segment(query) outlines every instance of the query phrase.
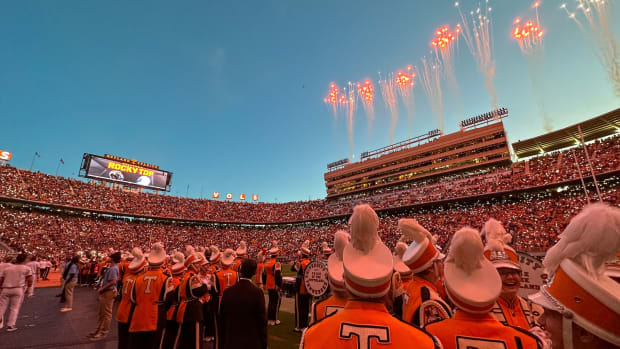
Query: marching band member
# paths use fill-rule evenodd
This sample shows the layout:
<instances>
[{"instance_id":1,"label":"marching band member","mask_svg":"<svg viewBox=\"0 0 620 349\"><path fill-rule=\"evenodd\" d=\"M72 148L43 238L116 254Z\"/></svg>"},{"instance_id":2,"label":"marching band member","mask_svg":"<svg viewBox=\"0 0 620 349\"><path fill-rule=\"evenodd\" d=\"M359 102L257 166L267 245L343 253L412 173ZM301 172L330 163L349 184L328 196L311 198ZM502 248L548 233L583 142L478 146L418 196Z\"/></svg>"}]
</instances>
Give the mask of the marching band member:
<instances>
[{"instance_id":1,"label":"marching band member","mask_svg":"<svg viewBox=\"0 0 620 349\"><path fill-rule=\"evenodd\" d=\"M174 348L191 348L198 349L201 347L203 338L202 329L203 314L200 299L208 290L207 286L201 280L198 275L201 260L199 255L192 246L187 246L186 251L187 255L184 263L188 270L186 272L175 292L178 305L176 320L179 325L175 342Z\"/></svg>"},{"instance_id":2,"label":"marching band member","mask_svg":"<svg viewBox=\"0 0 620 349\"><path fill-rule=\"evenodd\" d=\"M247 251L247 245L245 241L241 241L239 245L239 246L235 252L236 258L232 267L233 270L238 273L241 264L244 259L248 258Z\"/></svg>"},{"instance_id":3,"label":"marching band member","mask_svg":"<svg viewBox=\"0 0 620 349\"><path fill-rule=\"evenodd\" d=\"M321 320L325 317L342 310L347 302L347 291L344 283L342 258L344 247L350 242L350 235L343 231L336 231L334 238L334 252L329 258L327 262L328 268L328 281L332 293L331 296L321 301L315 302L312 307L311 324Z\"/></svg>"},{"instance_id":4,"label":"marching band member","mask_svg":"<svg viewBox=\"0 0 620 349\"><path fill-rule=\"evenodd\" d=\"M368 348L381 346L383 348L404 348L408 347L425 348L438 348L439 346L429 334L395 318L388 313L383 301L390 288L393 268L393 259L390 251L383 243L377 233L379 222L377 215L369 205L357 205L349 221L351 228L351 241L343 249L343 269L345 285L351 296L344 309L315 323L305 330L300 343L300 348L310 349L315 348Z\"/></svg>"},{"instance_id":5,"label":"marching band member","mask_svg":"<svg viewBox=\"0 0 620 349\"><path fill-rule=\"evenodd\" d=\"M235 260L234 251L231 249L226 249L223 253L220 262L222 269L218 271L215 275L216 285L216 291L218 295L218 304L223 294L226 289L232 286L237 283L238 277L238 273L232 269Z\"/></svg>"},{"instance_id":6,"label":"marching band member","mask_svg":"<svg viewBox=\"0 0 620 349\"><path fill-rule=\"evenodd\" d=\"M147 264L141 249L136 247L131 251L132 261L127 265L125 274L122 280L121 299L117 309L118 337L118 349L130 348L129 341L129 327L135 308L135 304L131 302L131 294L132 294L136 279L145 271Z\"/></svg>"},{"instance_id":7,"label":"marching band member","mask_svg":"<svg viewBox=\"0 0 620 349\"><path fill-rule=\"evenodd\" d=\"M281 324L279 323L278 316L281 300L280 290L282 285L281 263L277 261L277 256L280 251L277 240L274 240L272 244L272 248L268 251L270 256L269 260L264 264L264 282L265 288L268 292L268 325L272 326Z\"/></svg>"},{"instance_id":8,"label":"marching band member","mask_svg":"<svg viewBox=\"0 0 620 349\"><path fill-rule=\"evenodd\" d=\"M402 257L407 248L407 244L401 241L398 241L395 247L393 262L394 274L392 278L392 285L393 299L392 306L393 312L397 318L402 319L403 317L404 306L408 303L409 297L406 291L410 282L413 280L413 271L402 261Z\"/></svg>"},{"instance_id":9,"label":"marching band member","mask_svg":"<svg viewBox=\"0 0 620 349\"><path fill-rule=\"evenodd\" d=\"M452 318L432 323L426 325L425 330L439 338L445 349L480 348L494 348L519 349L539 348L539 343L533 335L517 327L504 326L489 313L501 292L501 279L496 269L484 256L483 252L484 248L479 233L474 229L466 227L456 232L452 238L448 256L445 263L445 284L448 297L456 305L457 309Z\"/></svg>"},{"instance_id":10,"label":"marching band member","mask_svg":"<svg viewBox=\"0 0 620 349\"><path fill-rule=\"evenodd\" d=\"M166 325L162 337L162 342L161 349L173 349L179 326L176 320L176 316L178 307L177 299L174 295L176 293L180 283L187 269L184 263L185 258L182 252L175 252L172 257L173 265L172 263L170 269L172 277L172 283L174 287L173 296L168 298L166 301L170 303L170 307L167 311L166 318Z\"/></svg>"},{"instance_id":11,"label":"marching band member","mask_svg":"<svg viewBox=\"0 0 620 349\"><path fill-rule=\"evenodd\" d=\"M527 330L538 325L535 320L542 314L542 308L535 304L517 295L521 284L521 268L516 251L506 244L512 239L511 235L507 233L500 222L492 218L485 223L481 233L486 239L486 244L484 252L485 257L490 260L497 270L502 280L502 289L500 295L491 311L492 315L503 324L514 326Z\"/></svg>"},{"instance_id":12,"label":"marching band member","mask_svg":"<svg viewBox=\"0 0 620 349\"><path fill-rule=\"evenodd\" d=\"M603 349L620 347L620 285L605 275L605 262L613 260L620 251L620 208L599 203L586 206L583 211L573 218L559 237L558 243L547 251L543 264L552 277L547 285L543 285L538 293L528 296L531 300L544 308L544 312L539 320L550 336L554 349L569 349L594 348Z\"/></svg>"},{"instance_id":13,"label":"marching band member","mask_svg":"<svg viewBox=\"0 0 620 349\"><path fill-rule=\"evenodd\" d=\"M265 258L267 252L265 248L262 248L259 252L257 256L257 268L255 278L255 282L259 288L264 289L263 278L263 274Z\"/></svg>"},{"instance_id":14,"label":"marching band member","mask_svg":"<svg viewBox=\"0 0 620 349\"><path fill-rule=\"evenodd\" d=\"M294 332L302 332L303 329L308 326L308 320L311 297L306 288L304 274L307 266L310 262L310 240L305 240L300 249L301 255L295 283L295 325Z\"/></svg>"},{"instance_id":15,"label":"marching band member","mask_svg":"<svg viewBox=\"0 0 620 349\"><path fill-rule=\"evenodd\" d=\"M171 298L174 287L172 278L163 273L162 266L168 257L161 243L155 243L147 257L146 257L148 265L147 271L136 279L132 294L132 301L135 305L134 313L129 328L131 347L152 348L159 348L161 343L162 335L166 320L166 312L165 301L169 294Z\"/></svg>"},{"instance_id":16,"label":"marching band member","mask_svg":"<svg viewBox=\"0 0 620 349\"><path fill-rule=\"evenodd\" d=\"M437 283L439 273L435 262L443 257L433 244L431 234L414 219L400 219L398 225L403 234L403 238L412 242L403 254L402 261L415 274L409 282L406 289L408 299L403 310L403 320L420 327L424 327L431 322L446 319L452 316L451 308L441 297L438 292Z\"/></svg>"}]
</instances>

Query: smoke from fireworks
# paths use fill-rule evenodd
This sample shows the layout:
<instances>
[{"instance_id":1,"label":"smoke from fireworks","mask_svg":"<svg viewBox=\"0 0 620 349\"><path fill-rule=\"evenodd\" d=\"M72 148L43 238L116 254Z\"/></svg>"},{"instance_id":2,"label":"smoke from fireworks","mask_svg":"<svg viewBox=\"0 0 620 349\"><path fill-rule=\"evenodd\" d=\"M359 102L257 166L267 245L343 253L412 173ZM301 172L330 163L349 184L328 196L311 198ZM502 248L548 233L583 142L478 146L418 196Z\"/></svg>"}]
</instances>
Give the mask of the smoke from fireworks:
<instances>
[{"instance_id":1,"label":"smoke from fireworks","mask_svg":"<svg viewBox=\"0 0 620 349\"><path fill-rule=\"evenodd\" d=\"M517 16L513 23L512 36L517 42L523 55L527 61L535 97L543 120L543 128L549 133L552 129L552 121L550 116L548 115L544 96L545 89L540 80L543 71L542 64L544 53L543 39L545 31L541 28L538 12L540 1L536 1L531 5L535 10L536 15L534 20L523 20Z\"/></svg>"},{"instance_id":2,"label":"smoke from fireworks","mask_svg":"<svg viewBox=\"0 0 620 349\"><path fill-rule=\"evenodd\" d=\"M394 136L394 131L396 127L398 119L398 112L396 96L396 86L395 79L393 74L389 74L384 80L380 76L379 85L384 102L386 107L390 112L391 117L390 134L389 133L390 144L393 144Z\"/></svg>"},{"instance_id":3,"label":"smoke from fireworks","mask_svg":"<svg viewBox=\"0 0 620 349\"><path fill-rule=\"evenodd\" d=\"M443 132L444 128L444 116L442 100L441 81L440 82L441 70L441 63L436 59L431 58L430 62L423 58L422 61L422 70L417 70L425 93L430 103L432 111L437 121L438 129Z\"/></svg>"},{"instance_id":4,"label":"smoke from fireworks","mask_svg":"<svg viewBox=\"0 0 620 349\"><path fill-rule=\"evenodd\" d=\"M588 24L598 46L599 50L598 56L606 71L614 90L614 94L620 98L620 66L618 54L618 45L610 26L608 6L609 0L576 0L578 4L576 9L582 12ZM581 30L585 32L584 27L578 19L575 11L569 11L565 3L561 6L567 13L571 19L575 21Z\"/></svg>"},{"instance_id":5,"label":"smoke from fireworks","mask_svg":"<svg viewBox=\"0 0 620 349\"><path fill-rule=\"evenodd\" d=\"M414 109L414 98L413 87L415 84L415 78L416 74L413 70L411 65L408 65L406 71L407 72L398 71L394 79L396 84L397 90L406 109L407 110L409 131L411 131L414 117L415 116Z\"/></svg>"},{"instance_id":6,"label":"smoke from fireworks","mask_svg":"<svg viewBox=\"0 0 620 349\"><path fill-rule=\"evenodd\" d=\"M374 87L371 81L368 78L363 84L357 83L357 92L362 102L362 106L365 111L368 122L368 129L370 133L374 119Z\"/></svg>"},{"instance_id":7,"label":"smoke from fireworks","mask_svg":"<svg viewBox=\"0 0 620 349\"><path fill-rule=\"evenodd\" d=\"M476 60L479 71L485 76L485 88L491 97L491 105L495 110L497 107L497 94L494 86L495 64L493 57L493 53L492 40L490 26L491 26L490 15L492 8L488 6L488 0L486 0L484 8L479 8L475 11L471 11L469 16L466 18L461 11L458 2L455 2L455 7L457 7L462 21L462 30L461 30L469 50Z\"/></svg>"}]
</instances>

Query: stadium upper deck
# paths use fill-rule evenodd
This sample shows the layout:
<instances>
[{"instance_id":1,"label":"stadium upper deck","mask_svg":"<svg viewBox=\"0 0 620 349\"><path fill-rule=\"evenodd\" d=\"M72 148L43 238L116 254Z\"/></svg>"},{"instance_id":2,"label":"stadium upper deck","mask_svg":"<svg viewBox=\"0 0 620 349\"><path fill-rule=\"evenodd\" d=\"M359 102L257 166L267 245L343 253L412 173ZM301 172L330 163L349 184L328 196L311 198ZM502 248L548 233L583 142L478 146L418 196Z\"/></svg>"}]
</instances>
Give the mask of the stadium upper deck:
<instances>
[{"instance_id":1,"label":"stadium upper deck","mask_svg":"<svg viewBox=\"0 0 620 349\"><path fill-rule=\"evenodd\" d=\"M439 137L421 145L387 154L379 157L346 165L342 168L324 174L327 191L327 199L335 198L339 196L357 193L373 193L378 189L424 178L443 175L475 169L496 166L504 166L510 164L510 155L503 123L499 121L489 125L468 130L464 130Z\"/></svg>"}]
</instances>

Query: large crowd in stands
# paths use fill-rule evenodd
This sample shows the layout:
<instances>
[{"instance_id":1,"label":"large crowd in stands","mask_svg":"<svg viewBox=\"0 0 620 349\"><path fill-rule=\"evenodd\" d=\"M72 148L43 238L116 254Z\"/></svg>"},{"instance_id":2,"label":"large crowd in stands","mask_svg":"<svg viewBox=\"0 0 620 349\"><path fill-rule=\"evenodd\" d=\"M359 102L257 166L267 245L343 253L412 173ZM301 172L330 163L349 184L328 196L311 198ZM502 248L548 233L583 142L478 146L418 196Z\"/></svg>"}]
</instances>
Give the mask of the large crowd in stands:
<instances>
[{"instance_id":1,"label":"large crowd in stands","mask_svg":"<svg viewBox=\"0 0 620 349\"><path fill-rule=\"evenodd\" d=\"M102 185L4 166L0 166L0 196L58 205L120 213L124 215L166 217L217 222L257 222L261 223L307 221L288 226L263 226L207 224L181 224L155 223L140 219L80 216L23 207L18 209L8 204L0 204L0 240L12 247L42 256L61 258L77 251L90 252L112 246L117 249L129 249L134 246L147 247L159 240L171 250L189 244L201 246L216 245L222 248L232 247L241 239L256 251L274 240L279 240L285 256L291 256L301 241L308 240L318 249L320 242L329 240L335 230L346 229L346 217L356 203L368 202L376 209L402 207L422 203L434 203L411 207L398 213L380 212L382 237L391 248L398 239L397 219L404 216L413 216L439 238L438 245L446 245L451 233L466 224L479 229L489 216L500 220L514 237L514 246L520 251L544 251L556 241L557 237L573 215L586 204L582 185L562 183L579 178L578 163L583 176L590 176L590 171L582 146L574 149L543 155L505 167L471 175L457 174L423 181L396 191L341 202L321 200L281 203L238 203L131 192L110 188ZM620 137L616 136L588 144L588 150L595 174L610 173L619 169ZM603 200L615 205L620 204L618 187L620 176L611 175L600 181ZM485 196L447 203L441 201L508 191L507 195ZM552 189L518 190L553 185ZM592 186L589 191L592 199L598 199ZM52 256L55 250L60 255ZM326 219L309 222L318 218Z\"/></svg>"},{"instance_id":2,"label":"large crowd in stands","mask_svg":"<svg viewBox=\"0 0 620 349\"><path fill-rule=\"evenodd\" d=\"M523 189L578 179L579 173L576 162L584 177L589 177L591 172L582 147L547 154L524 161L514 163L511 167L503 167L478 174L458 174L426 179L408 184L397 191L387 192L385 188L378 194L341 201L331 200L317 200L281 203L253 203L220 201L141 193L111 188L104 185L19 169L8 166L0 166L0 196L101 211L130 215L138 215L221 222L270 223L303 221L348 214L354 205L362 202L371 204L376 209L383 209ZM596 174L620 170L620 135L587 144L590 158Z\"/></svg>"},{"instance_id":3,"label":"large crowd in stands","mask_svg":"<svg viewBox=\"0 0 620 349\"><path fill-rule=\"evenodd\" d=\"M185 245L204 246L216 245L220 248L235 248L240 240L247 241L251 255L275 240L279 241L284 256L292 258L301 241L309 240L317 252L322 241L330 241L335 230L348 228L346 220L341 218L318 222L312 222L291 226L264 226L179 225L115 218L95 218L46 212L30 208L12 208L4 204L0 206L0 240L15 248L42 256L61 259L80 250L87 256L91 251L103 251L108 248L128 250L135 246L146 248L159 240L169 249L183 249ZM569 221L586 203L583 189L578 185L537 192L523 192L507 198L492 198L476 201L414 208L395 214L380 214L380 231L383 241L392 248L401 236L396 223L401 217L414 217L432 233L438 235L438 246L444 246L456 230L467 225L480 229L483 223L490 217L500 220L514 237L513 246L522 251L545 251L557 241L557 237ZM600 182L604 200L614 205L620 204L620 177L612 176Z\"/></svg>"}]
</instances>

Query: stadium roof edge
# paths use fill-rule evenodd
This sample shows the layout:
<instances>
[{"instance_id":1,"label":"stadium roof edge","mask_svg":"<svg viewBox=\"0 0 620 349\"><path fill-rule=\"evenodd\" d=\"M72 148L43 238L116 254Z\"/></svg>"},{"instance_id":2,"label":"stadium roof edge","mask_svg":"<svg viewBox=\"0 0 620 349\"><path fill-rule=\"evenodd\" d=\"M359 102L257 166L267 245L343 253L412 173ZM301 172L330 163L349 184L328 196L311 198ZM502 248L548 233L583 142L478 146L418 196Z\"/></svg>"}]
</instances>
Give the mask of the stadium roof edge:
<instances>
[{"instance_id":1,"label":"stadium roof edge","mask_svg":"<svg viewBox=\"0 0 620 349\"><path fill-rule=\"evenodd\" d=\"M594 118L548 133L532 138L512 143L514 154L519 158L523 158L539 154L543 152L549 152L569 147L574 145L579 141L579 133L578 128L580 125L585 142L612 135L620 130L620 108L611 111Z\"/></svg>"}]
</instances>

